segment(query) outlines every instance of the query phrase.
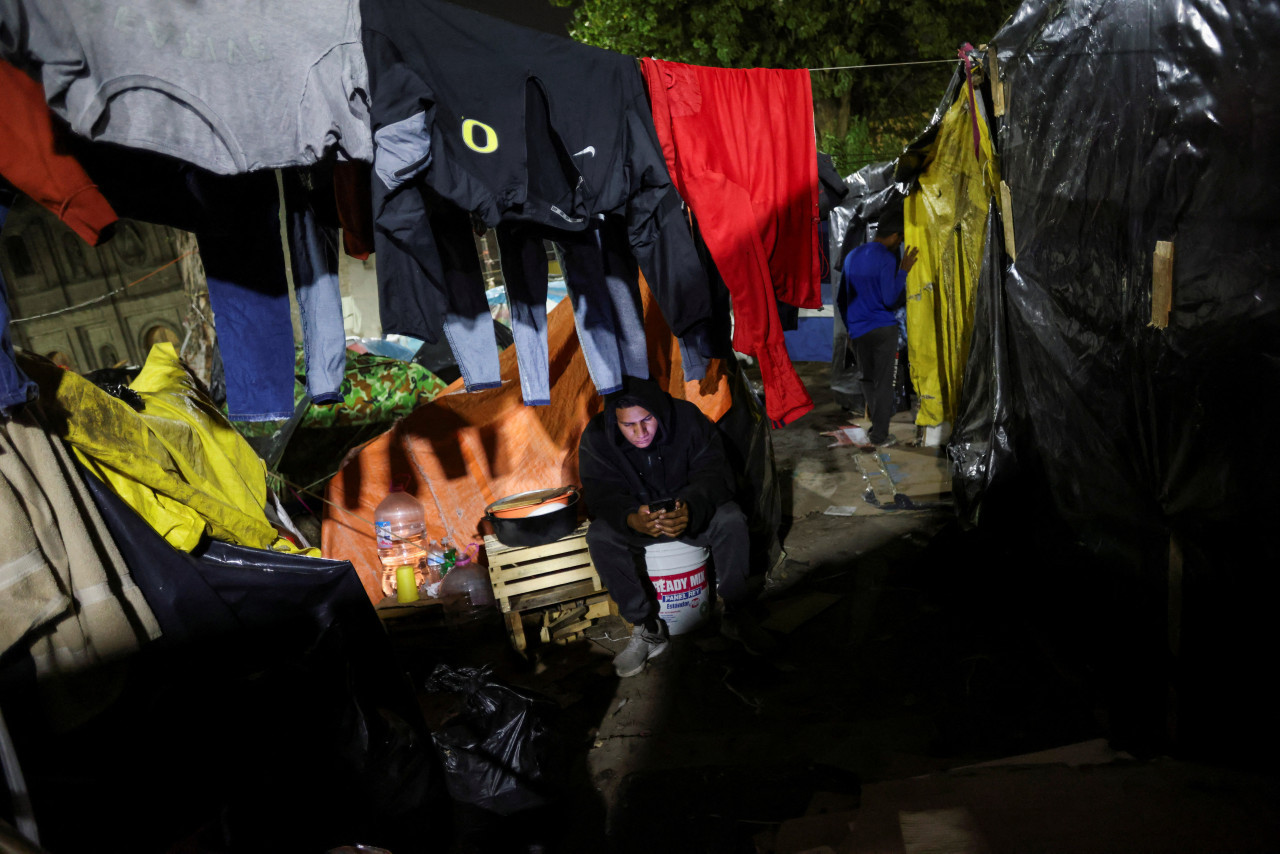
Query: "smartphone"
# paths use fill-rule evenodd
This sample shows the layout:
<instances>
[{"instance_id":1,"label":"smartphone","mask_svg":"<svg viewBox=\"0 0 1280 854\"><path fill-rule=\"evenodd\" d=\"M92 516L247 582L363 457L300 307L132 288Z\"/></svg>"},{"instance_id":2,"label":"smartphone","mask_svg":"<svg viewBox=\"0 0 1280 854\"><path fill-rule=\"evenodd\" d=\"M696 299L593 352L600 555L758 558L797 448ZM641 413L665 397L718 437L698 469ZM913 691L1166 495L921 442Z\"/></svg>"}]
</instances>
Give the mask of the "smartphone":
<instances>
[{"instance_id":1,"label":"smartphone","mask_svg":"<svg viewBox=\"0 0 1280 854\"><path fill-rule=\"evenodd\" d=\"M651 514L661 511L674 512L676 508L676 499L662 499L650 502L648 506Z\"/></svg>"}]
</instances>

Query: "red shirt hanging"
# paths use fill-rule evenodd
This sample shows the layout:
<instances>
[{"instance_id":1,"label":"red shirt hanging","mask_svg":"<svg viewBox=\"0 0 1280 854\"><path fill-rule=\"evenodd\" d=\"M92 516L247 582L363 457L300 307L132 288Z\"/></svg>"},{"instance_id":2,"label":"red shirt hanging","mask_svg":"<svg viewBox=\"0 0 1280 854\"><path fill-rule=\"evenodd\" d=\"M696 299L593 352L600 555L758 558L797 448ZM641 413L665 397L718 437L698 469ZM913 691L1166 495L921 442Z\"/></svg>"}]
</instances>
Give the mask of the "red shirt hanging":
<instances>
[{"instance_id":1,"label":"red shirt hanging","mask_svg":"<svg viewBox=\"0 0 1280 854\"><path fill-rule=\"evenodd\" d=\"M790 423L814 407L789 359L775 300L806 308L821 308L817 159L810 80L806 70L718 69L643 58L642 68L650 95L656 129L675 185L694 213L702 235L734 301L734 348L758 359L765 387L767 411L774 424Z\"/></svg>"}]
</instances>

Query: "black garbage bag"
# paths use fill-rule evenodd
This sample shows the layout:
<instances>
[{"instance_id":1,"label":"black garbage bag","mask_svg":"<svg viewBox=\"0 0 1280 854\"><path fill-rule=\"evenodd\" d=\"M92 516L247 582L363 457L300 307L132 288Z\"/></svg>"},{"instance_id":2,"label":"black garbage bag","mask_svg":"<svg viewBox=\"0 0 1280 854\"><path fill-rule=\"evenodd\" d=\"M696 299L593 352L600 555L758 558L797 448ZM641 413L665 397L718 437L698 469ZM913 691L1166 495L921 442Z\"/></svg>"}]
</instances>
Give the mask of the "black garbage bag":
<instances>
[{"instance_id":1,"label":"black garbage bag","mask_svg":"<svg viewBox=\"0 0 1280 854\"><path fill-rule=\"evenodd\" d=\"M553 721L559 710L553 702L529 690L512 687L492 677L489 668L452 667L440 663L430 675L425 686L430 692L461 692L466 695L464 711L432 734L444 768L446 785L453 800L505 816L553 803L561 790L563 764Z\"/></svg>"},{"instance_id":2,"label":"black garbage bag","mask_svg":"<svg viewBox=\"0 0 1280 854\"><path fill-rule=\"evenodd\" d=\"M129 385L141 370L138 366L124 366L99 369L85 374L85 378L113 397L121 400L138 412L144 411L145 405L138 393L132 390Z\"/></svg>"}]
</instances>

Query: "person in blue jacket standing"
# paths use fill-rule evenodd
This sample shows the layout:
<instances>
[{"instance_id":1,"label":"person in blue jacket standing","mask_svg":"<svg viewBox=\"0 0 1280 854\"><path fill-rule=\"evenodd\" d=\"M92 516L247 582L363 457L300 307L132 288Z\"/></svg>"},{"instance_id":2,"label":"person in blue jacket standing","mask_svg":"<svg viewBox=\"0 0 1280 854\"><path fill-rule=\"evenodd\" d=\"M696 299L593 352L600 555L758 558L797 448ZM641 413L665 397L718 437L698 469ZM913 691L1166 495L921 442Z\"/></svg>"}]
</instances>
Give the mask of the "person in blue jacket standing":
<instances>
[{"instance_id":1,"label":"person in blue jacket standing","mask_svg":"<svg viewBox=\"0 0 1280 854\"><path fill-rule=\"evenodd\" d=\"M871 421L869 437L872 444L883 447L895 445L897 440L889 433L889 423L894 410L894 375L898 345L898 323L894 312L905 303L905 286L907 274L916 262L918 250L908 246L899 261L899 250L903 245L903 215L900 207L886 212L877 224L876 235L872 240L856 248L846 256L843 267L844 285L848 302L845 318L849 336L854 346L868 416Z\"/></svg>"}]
</instances>

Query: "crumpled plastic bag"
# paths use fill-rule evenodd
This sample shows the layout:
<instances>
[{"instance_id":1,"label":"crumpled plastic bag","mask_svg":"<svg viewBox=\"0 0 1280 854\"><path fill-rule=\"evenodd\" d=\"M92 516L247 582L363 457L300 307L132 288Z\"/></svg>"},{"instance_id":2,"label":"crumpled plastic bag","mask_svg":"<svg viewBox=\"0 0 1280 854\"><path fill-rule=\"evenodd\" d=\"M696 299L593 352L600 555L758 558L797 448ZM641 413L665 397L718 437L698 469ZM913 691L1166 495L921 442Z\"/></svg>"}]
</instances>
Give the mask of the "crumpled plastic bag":
<instances>
[{"instance_id":1,"label":"crumpled plastic bag","mask_svg":"<svg viewBox=\"0 0 1280 854\"><path fill-rule=\"evenodd\" d=\"M559 708L552 702L532 691L511 687L491 676L489 668L451 667L442 663L435 668L425 684L430 692L463 692L466 696L464 710L432 735L443 764L448 791L454 800L506 816L553 802L561 786L561 766L558 741L552 725Z\"/></svg>"}]
</instances>

